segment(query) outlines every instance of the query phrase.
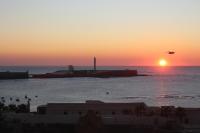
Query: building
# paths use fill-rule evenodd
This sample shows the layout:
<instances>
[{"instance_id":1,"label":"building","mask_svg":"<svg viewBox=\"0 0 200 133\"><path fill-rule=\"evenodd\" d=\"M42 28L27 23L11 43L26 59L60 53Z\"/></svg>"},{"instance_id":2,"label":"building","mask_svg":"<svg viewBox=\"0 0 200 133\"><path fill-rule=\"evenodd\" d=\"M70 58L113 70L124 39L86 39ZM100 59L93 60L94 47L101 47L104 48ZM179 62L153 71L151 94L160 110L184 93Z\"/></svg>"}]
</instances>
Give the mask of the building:
<instances>
[{"instance_id":1,"label":"building","mask_svg":"<svg viewBox=\"0 0 200 133\"><path fill-rule=\"evenodd\" d=\"M39 106L36 111L40 114L57 114L62 115L60 114L69 115L83 115L87 114L87 112L91 110L96 112L96 114L107 115L121 115L128 114L139 113L145 110L148 107L144 104L146 103L106 103L99 101L93 101L89 100L91 101L86 101L86 103L49 103L46 105Z\"/></svg>"}]
</instances>

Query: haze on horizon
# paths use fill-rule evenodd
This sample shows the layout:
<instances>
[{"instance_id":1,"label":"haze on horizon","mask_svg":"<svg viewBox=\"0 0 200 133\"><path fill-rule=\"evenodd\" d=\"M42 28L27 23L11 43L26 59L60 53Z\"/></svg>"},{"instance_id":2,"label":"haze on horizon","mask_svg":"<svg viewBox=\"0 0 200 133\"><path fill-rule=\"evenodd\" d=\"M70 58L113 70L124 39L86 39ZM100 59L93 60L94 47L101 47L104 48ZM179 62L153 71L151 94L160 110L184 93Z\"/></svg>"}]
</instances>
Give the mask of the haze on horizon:
<instances>
[{"instance_id":1,"label":"haze on horizon","mask_svg":"<svg viewBox=\"0 0 200 133\"><path fill-rule=\"evenodd\" d=\"M170 65L200 65L200 0L0 0L0 65L66 65L70 64L77 65L91 65L93 56L96 56L98 60L98 65L156 65L157 61L162 58L166 59ZM166 51L171 50L177 51L175 55L168 55Z\"/></svg>"}]
</instances>

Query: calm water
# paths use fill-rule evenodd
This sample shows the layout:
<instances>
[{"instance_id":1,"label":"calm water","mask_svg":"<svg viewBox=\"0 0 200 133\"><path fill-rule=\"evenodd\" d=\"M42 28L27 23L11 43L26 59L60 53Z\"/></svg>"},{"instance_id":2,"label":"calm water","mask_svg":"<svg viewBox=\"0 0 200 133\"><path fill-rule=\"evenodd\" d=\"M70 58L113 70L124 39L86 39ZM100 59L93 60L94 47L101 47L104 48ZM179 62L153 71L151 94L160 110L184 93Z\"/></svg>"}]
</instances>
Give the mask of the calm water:
<instances>
[{"instance_id":1,"label":"calm water","mask_svg":"<svg viewBox=\"0 0 200 133\"><path fill-rule=\"evenodd\" d=\"M164 68L154 67L100 67L97 69L138 69L139 73L148 74L153 76L141 77L119 78L75 78L53 79L39 79L5 80L0 80L0 96L5 96L7 103L15 103L15 101L10 101L9 98L11 97L16 98L20 98L21 102L25 101L24 95L28 95L32 100L31 104L34 111L37 105L45 104L49 102L83 102L86 100L101 100L107 102L144 102L148 105L154 105L158 106L163 105L171 105L187 107L200 107L200 67L168 67ZM24 71L29 70L30 73L42 73L51 72L62 69L66 69L63 67L0 67L0 71L4 71L8 70L13 71ZM89 69L92 67L76 67L76 69ZM34 97L38 95L38 98Z\"/></svg>"}]
</instances>

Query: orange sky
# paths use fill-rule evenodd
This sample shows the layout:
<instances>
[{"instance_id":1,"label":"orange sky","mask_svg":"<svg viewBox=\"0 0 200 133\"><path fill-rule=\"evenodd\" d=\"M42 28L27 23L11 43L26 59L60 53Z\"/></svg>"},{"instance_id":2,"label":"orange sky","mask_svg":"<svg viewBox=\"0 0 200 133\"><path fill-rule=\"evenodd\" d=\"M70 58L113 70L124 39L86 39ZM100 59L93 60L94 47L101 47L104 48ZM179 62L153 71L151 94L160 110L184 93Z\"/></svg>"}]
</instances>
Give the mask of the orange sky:
<instances>
[{"instance_id":1,"label":"orange sky","mask_svg":"<svg viewBox=\"0 0 200 133\"><path fill-rule=\"evenodd\" d=\"M200 65L200 4L199 2L194 0L188 1L182 1L178 0L175 2L171 0L167 3L162 3L155 0L149 4L147 0L141 0L144 2L133 2L126 0L122 3L110 0L97 3L88 0L83 3L80 0L79 3L67 2L50 2L46 4L37 0L34 2L27 2L17 3L11 0L11 2L1 1L0 4L1 9L0 18L0 65L67 65L71 64L76 65L92 65L92 59L95 55L98 60L98 65L135 65L146 66L157 65L159 59L164 58L169 62L169 65ZM166 51L171 50L177 51L175 55L168 55Z\"/></svg>"}]
</instances>

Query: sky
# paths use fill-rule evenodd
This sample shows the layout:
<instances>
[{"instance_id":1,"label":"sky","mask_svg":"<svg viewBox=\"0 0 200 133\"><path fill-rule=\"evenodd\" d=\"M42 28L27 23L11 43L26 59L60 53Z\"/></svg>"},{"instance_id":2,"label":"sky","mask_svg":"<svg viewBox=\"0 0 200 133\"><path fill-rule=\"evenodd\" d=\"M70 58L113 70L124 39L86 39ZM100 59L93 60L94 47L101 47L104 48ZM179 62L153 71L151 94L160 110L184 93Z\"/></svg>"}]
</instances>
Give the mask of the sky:
<instances>
[{"instance_id":1,"label":"sky","mask_svg":"<svg viewBox=\"0 0 200 133\"><path fill-rule=\"evenodd\" d=\"M167 60L169 65L176 66L182 65L185 66L200 66L200 0L0 0L0 66L31 65L52 65L56 66L63 65L92 65L92 59L96 55L98 65L107 66L123 65L124 66L148 66L157 65L159 60L163 59ZM177 53L172 56L166 53L171 50Z\"/></svg>"}]
</instances>

